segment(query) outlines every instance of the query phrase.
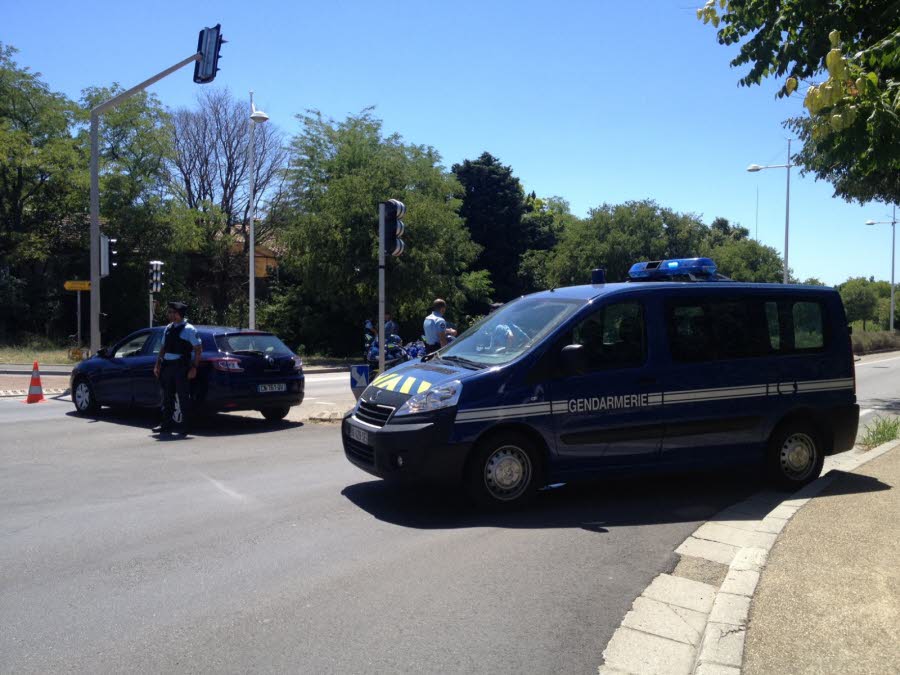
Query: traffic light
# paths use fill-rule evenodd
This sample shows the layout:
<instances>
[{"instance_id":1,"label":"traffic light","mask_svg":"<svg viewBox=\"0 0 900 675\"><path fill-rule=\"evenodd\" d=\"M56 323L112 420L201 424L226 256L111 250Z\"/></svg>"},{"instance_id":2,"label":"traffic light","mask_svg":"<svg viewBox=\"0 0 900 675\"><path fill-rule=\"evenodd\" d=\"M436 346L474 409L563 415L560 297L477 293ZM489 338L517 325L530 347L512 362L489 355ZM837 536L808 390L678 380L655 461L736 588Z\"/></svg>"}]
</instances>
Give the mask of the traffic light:
<instances>
[{"instance_id":1,"label":"traffic light","mask_svg":"<svg viewBox=\"0 0 900 675\"><path fill-rule=\"evenodd\" d=\"M118 240L113 239L101 234L101 245L100 249L101 259L101 278L109 276L112 267L116 267L119 263L114 259L118 251L113 248Z\"/></svg>"},{"instance_id":2,"label":"traffic light","mask_svg":"<svg viewBox=\"0 0 900 675\"><path fill-rule=\"evenodd\" d=\"M160 292L164 283L162 280L164 273L161 268L165 263L161 261L155 260L149 263L150 267L149 272L149 287L150 293L156 293Z\"/></svg>"},{"instance_id":3,"label":"traffic light","mask_svg":"<svg viewBox=\"0 0 900 675\"><path fill-rule=\"evenodd\" d=\"M197 51L200 55L200 59L195 62L195 66L193 79L195 83L202 84L213 82L219 69L218 67L221 45L226 42L221 35L221 25L217 23L215 27L202 29L199 33Z\"/></svg>"},{"instance_id":4,"label":"traffic light","mask_svg":"<svg viewBox=\"0 0 900 675\"><path fill-rule=\"evenodd\" d=\"M401 237L405 231L405 226L401 219L406 214L406 208L404 204L398 200L394 199L390 199L385 203L385 233L384 250L386 254L397 256L402 255L405 249L405 245Z\"/></svg>"}]
</instances>

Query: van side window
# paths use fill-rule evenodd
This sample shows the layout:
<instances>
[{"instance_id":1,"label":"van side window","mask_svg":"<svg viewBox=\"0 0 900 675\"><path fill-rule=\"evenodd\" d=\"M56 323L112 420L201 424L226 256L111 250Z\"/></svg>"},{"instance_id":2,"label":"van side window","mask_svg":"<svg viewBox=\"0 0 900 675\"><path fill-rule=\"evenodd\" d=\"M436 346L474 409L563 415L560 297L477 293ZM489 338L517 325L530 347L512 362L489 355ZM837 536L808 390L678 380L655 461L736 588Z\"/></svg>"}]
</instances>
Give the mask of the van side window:
<instances>
[{"instance_id":1,"label":"van side window","mask_svg":"<svg viewBox=\"0 0 900 675\"><path fill-rule=\"evenodd\" d=\"M779 316L778 303L773 301L765 302L765 311L769 340L769 344L772 351L780 351L782 342L781 337L781 330Z\"/></svg>"},{"instance_id":2,"label":"van side window","mask_svg":"<svg viewBox=\"0 0 900 675\"><path fill-rule=\"evenodd\" d=\"M573 329L573 343L584 345L590 370L631 367L642 365L646 358L646 344L643 309L640 304L627 302L608 305L583 321Z\"/></svg>"},{"instance_id":3,"label":"van side window","mask_svg":"<svg viewBox=\"0 0 900 675\"><path fill-rule=\"evenodd\" d=\"M684 304L670 307L668 314L668 327L670 346L673 359L677 361L693 362L712 359L712 341L705 310L701 304Z\"/></svg>"},{"instance_id":4,"label":"van side window","mask_svg":"<svg viewBox=\"0 0 900 675\"><path fill-rule=\"evenodd\" d=\"M696 362L753 357L764 355L770 351L766 344L766 330L763 325L763 310L761 302L746 298L729 298L708 302L698 300L670 303L667 309L667 318L670 349L673 360L681 362ZM775 336L779 333L777 310L775 306Z\"/></svg>"},{"instance_id":5,"label":"van side window","mask_svg":"<svg viewBox=\"0 0 900 675\"><path fill-rule=\"evenodd\" d=\"M798 301L793 303L792 310L794 341L794 350L799 350L821 349L824 345L824 333L822 305L817 302Z\"/></svg>"}]
</instances>

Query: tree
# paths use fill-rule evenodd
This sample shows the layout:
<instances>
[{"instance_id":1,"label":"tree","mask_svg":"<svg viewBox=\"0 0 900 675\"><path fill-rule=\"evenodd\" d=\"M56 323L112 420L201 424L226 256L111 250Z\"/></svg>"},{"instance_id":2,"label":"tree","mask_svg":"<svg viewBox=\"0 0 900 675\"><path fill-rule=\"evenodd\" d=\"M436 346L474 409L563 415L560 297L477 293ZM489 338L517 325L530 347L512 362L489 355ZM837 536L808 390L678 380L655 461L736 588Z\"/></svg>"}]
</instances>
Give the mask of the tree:
<instances>
[{"instance_id":1,"label":"tree","mask_svg":"<svg viewBox=\"0 0 900 675\"><path fill-rule=\"evenodd\" d=\"M243 306L249 254L248 225L250 180L255 181L255 200L258 205L278 193L287 154L280 131L271 123L258 125L255 131L255 175L250 177L248 158L249 124L248 103L234 99L227 90L204 90L198 97L198 109L178 109L173 115L174 155L170 167L173 191L182 204L193 213L200 235L199 251L205 264L193 273L192 283L209 287L215 321L224 323L229 310ZM262 218L256 228L256 241L261 244L269 240L271 219ZM231 321L240 320L240 312L232 311Z\"/></svg>"},{"instance_id":2,"label":"tree","mask_svg":"<svg viewBox=\"0 0 900 675\"><path fill-rule=\"evenodd\" d=\"M765 246L754 240L743 238L724 241L719 245L711 248L708 254L716 263L720 273L736 281L748 282L771 283L781 282L783 278L783 259L773 247Z\"/></svg>"},{"instance_id":3,"label":"tree","mask_svg":"<svg viewBox=\"0 0 900 675\"><path fill-rule=\"evenodd\" d=\"M809 277L801 282L803 285L818 286L823 287L827 285L816 277Z\"/></svg>"},{"instance_id":4,"label":"tree","mask_svg":"<svg viewBox=\"0 0 900 675\"><path fill-rule=\"evenodd\" d=\"M606 204L591 210L587 218L569 223L560 235L559 243L547 257L543 278L551 286L589 283L592 268L605 267L610 282L627 279L627 272L633 263L643 260L696 256L708 236L708 230L696 216L678 213L658 206L654 201L646 200L616 205Z\"/></svg>"},{"instance_id":5,"label":"tree","mask_svg":"<svg viewBox=\"0 0 900 675\"><path fill-rule=\"evenodd\" d=\"M338 122L313 111L298 117L303 129L290 142L290 161L283 194L271 208L269 217L279 225L278 243L285 250L280 283L269 304L260 311L261 323L293 343L301 343L309 350L346 355L359 353L364 319L377 320L377 203L393 197L407 204L406 254L387 261L387 294L389 305L407 337L418 337L422 321L435 297L443 297L450 303L451 318L460 317L466 302L486 301L491 291L488 273L471 269L480 249L473 243L457 212L459 186L454 176L442 167L438 153L432 147L406 144L398 134L384 136L381 121L368 109Z\"/></svg>"},{"instance_id":6,"label":"tree","mask_svg":"<svg viewBox=\"0 0 900 675\"><path fill-rule=\"evenodd\" d=\"M39 75L17 64L13 47L0 43L0 337L6 338L23 331L50 334L63 302L62 278L77 262L68 253L87 240L86 219L87 160L73 135L78 107L63 95L52 91Z\"/></svg>"},{"instance_id":7,"label":"tree","mask_svg":"<svg viewBox=\"0 0 900 675\"><path fill-rule=\"evenodd\" d=\"M866 329L866 321L875 319L878 300L877 292L871 283L864 278L851 278L838 287L846 311L848 322L862 321L864 332Z\"/></svg>"},{"instance_id":8,"label":"tree","mask_svg":"<svg viewBox=\"0 0 900 675\"><path fill-rule=\"evenodd\" d=\"M548 288L544 272L549 255L565 228L578 219L571 213L569 203L562 197L538 198L533 191L526 199L526 211L522 219L523 230L531 236L525 251L520 257L518 277L521 293L529 293Z\"/></svg>"},{"instance_id":9,"label":"tree","mask_svg":"<svg viewBox=\"0 0 900 675\"><path fill-rule=\"evenodd\" d=\"M523 220L526 210L525 195L518 178L514 176L511 167L504 165L489 153L485 151L478 159L465 161L452 167L461 187L458 196L462 201L459 213L463 218L473 241L482 247L476 266L490 271L497 298L507 301L523 293L523 285L518 275L521 256L540 241L542 223L536 218Z\"/></svg>"},{"instance_id":10,"label":"tree","mask_svg":"<svg viewBox=\"0 0 900 675\"><path fill-rule=\"evenodd\" d=\"M832 183L836 194L850 201L881 200L890 203L900 203L900 156L895 150L900 144L900 118L897 113L900 90L900 3L888 0L720 0L718 9L712 0L697 12L699 18L716 26L719 44L740 46L737 56L730 62L733 67L750 66L738 83L744 86L759 84L767 77L786 78L777 96L791 96L802 80L820 79L806 90L804 103L809 115L792 118L785 123L803 140L803 148L794 158L804 170Z\"/></svg>"}]
</instances>

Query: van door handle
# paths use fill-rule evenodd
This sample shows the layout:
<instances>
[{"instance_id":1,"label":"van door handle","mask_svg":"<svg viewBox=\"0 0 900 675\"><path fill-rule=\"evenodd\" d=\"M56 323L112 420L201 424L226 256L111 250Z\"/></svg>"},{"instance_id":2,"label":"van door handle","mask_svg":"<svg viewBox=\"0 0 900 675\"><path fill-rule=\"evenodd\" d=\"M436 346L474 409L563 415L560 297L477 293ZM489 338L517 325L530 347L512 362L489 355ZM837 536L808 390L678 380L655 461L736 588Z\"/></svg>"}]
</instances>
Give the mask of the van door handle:
<instances>
[{"instance_id":1,"label":"van door handle","mask_svg":"<svg viewBox=\"0 0 900 675\"><path fill-rule=\"evenodd\" d=\"M639 385L651 385L657 383L657 378L652 376L642 376L644 377L639 377L637 381Z\"/></svg>"}]
</instances>

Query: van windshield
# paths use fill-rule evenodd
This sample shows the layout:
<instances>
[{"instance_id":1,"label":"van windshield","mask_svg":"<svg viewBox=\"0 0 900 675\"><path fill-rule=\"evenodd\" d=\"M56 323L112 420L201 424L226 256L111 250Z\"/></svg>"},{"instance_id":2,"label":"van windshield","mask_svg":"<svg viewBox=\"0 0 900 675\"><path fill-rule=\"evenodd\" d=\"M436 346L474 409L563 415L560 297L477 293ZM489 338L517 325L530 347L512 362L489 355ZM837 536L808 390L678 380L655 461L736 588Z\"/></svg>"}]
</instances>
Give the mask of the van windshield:
<instances>
[{"instance_id":1,"label":"van windshield","mask_svg":"<svg viewBox=\"0 0 900 675\"><path fill-rule=\"evenodd\" d=\"M482 319L438 352L438 358L467 362L480 366L493 366L508 363L527 351L555 329L585 304L584 300L555 298L521 298L505 305Z\"/></svg>"}]
</instances>

